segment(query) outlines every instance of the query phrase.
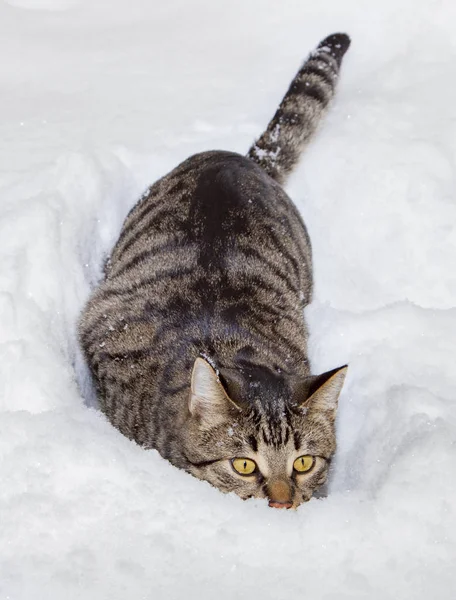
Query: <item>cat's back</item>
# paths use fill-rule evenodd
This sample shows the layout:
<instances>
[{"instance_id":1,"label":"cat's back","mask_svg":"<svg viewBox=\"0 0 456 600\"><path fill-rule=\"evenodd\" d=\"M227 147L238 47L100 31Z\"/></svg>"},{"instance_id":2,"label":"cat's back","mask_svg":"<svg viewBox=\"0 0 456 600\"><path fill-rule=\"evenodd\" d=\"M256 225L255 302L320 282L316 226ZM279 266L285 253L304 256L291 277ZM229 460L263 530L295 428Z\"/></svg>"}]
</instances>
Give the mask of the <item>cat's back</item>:
<instances>
[{"instance_id":1,"label":"cat's back","mask_svg":"<svg viewBox=\"0 0 456 600\"><path fill-rule=\"evenodd\" d=\"M90 299L80 323L81 340L86 353L95 362L134 360L162 353L168 354L182 342L186 354L206 349L209 340L220 339L228 331L238 339L241 330L259 332L261 337L270 338L280 334L285 341L296 334L305 339L301 307L310 301L312 285L311 250L306 231L298 212L282 188L252 160L232 152L212 151L192 156L152 186L128 215L106 269L106 277Z\"/></svg>"},{"instance_id":2,"label":"cat's back","mask_svg":"<svg viewBox=\"0 0 456 600\"><path fill-rule=\"evenodd\" d=\"M205 278L216 277L222 270L226 275L239 259L246 267L257 258L283 265L285 271L293 273L298 287L310 274L310 245L306 231L298 212L284 190L253 161L236 153L221 151L210 151L192 156L151 187L147 193L128 215L111 257L107 274L107 281L133 273L136 268L147 266L150 275L151 261L158 266L166 263L173 272L173 266L166 256L178 252L175 257L182 267L191 263Z\"/></svg>"}]
</instances>

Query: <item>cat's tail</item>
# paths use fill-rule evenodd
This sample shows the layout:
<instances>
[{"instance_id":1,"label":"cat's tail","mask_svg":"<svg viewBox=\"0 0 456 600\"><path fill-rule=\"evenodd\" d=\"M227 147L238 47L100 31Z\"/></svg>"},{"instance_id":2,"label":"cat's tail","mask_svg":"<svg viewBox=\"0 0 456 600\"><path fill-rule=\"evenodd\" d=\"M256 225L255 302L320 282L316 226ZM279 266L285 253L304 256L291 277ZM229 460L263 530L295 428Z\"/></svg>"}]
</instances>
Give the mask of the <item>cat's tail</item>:
<instances>
[{"instance_id":1,"label":"cat's tail","mask_svg":"<svg viewBox=\"0 0 456 600\"><path fill-rule=\"evenodd\" d=\"M346 34L336 33L325 38L309 56L293 80L279 107L262 136L253 144L248 153L248 157L256 162L274 179L280 183L284 183L298 161L301 153L315 131L334 93L342 59L350 44L350 39Z\"/></svg>"}]
</instances>

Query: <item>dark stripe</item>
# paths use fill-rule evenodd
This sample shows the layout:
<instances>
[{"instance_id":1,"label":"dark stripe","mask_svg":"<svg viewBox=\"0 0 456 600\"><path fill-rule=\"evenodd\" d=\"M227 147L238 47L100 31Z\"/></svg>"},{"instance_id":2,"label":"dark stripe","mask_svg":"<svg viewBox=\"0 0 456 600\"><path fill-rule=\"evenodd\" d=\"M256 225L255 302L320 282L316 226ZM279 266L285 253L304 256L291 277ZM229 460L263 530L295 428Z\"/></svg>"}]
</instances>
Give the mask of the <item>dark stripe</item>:
<instances>
[{"instance_id":1,"label":"dark stripe","mask_svg":"<svg viewBox=\"0 0 456 600\"><path fill-rule=\"evenodd\" d=\"M255 436L254 435L250 435L247 440L247 441L251 447L254 452L257 452L258 448L257 440Z\"/></svg>"},{"instance_id":2,"label":"dark stripe","mask_svg":"<svg viewBox=\"0 0 456 600\"><path fill-rule=\"evenodd\" d=\"M112 279L125 273L128 269L133 268L146 259L150 258L158 254L162 254L171 250L178 250L186 248L184 244L179 245L175 238L174 239L140 252L122 264L122 258L116 262L120 266L117 270L113 268L110 273L110 278Z\"/></svg>"},{"instance_id":3,"label":"dark stripe","mask_svg":"<svg viewBox=\"0 0 456 600\"><path fill-rule=\"evenodd\" d=\"M274 331L273 337L270 330L266 332L255 325L251 325L249 333L251 338L256 339L259 348L265 348L268 352L272 349L275 354L277 359L286 364L286 359L288 359L290 354L295 355L295 359L303 359L303 350L301 346L293 345L288 339Z\"/></svg>"},{"instance_id":4,"label":"dark stripe","mask_svg":"<svg viewBox=\"0 0 456 600\"><path fill-rule=\"evenodd\" d=\"M324 80L326 84L332 87L334 84L333 79L326 69L322 66L318 64L318 63L314 65L307 63L301 70L299 75L302 77L306 75L314 75Z\"/></svg>"},{"instance_id":5,"label":"dark stripe","mask_svg":"<svg viewBox=\"0 0 456 600\"><path fill-rule=\"evenodd\" d=\"M260 428L261 421L262 419L261 414L253 410L252 411L249 417L253 423L253 424L257 430L258 429Z\"/></svg>"},{"instance_id":6,"label":"dark stripe","mask_svg":"<svg viewBox=\"0 0 456 600\"><path fill-rule=\"evenodd\" d=\"M140 221L136 224L140 225L138 232L132 228L129 229L130 236L126 236L126 239L123 244L120 240L116 245L112 255L116 254L119 256L128 251L128 249L147 234L151 235L159 232L159 228L152 225L152 221L156 221L158 226L159 219L166 215L175 216L169 205L165 205L158 207L157 211L153 214L144 222Z\"/></svg>"},{"instance_id":7,"label":"dark stripe","mask_svg":"<svg viewBox=\"0 0 456 600\"><path fill-rule=\"evenodd\" d=\"M296 294L298 292L298 288L299 282L293 282L287 272L282 271L278 265L273 263L264 256L258 249L250 247L249 248L241 247L242 253L248 258L254 258L258 259L259 263L264 265L271 270L275 277L283 281L287 286L290 291Z\"/></svg>"},{"instance_id":8,"label":"dark stripe","mask_svg":"<svg viewBox=\"0 0 456 600\"><path fill-rule=\"evenodd\" d=\"M300 99L299 97L304 96L313 98L324 106L328 105L330 93L327 90L323 89L321 83L315 82L311 84L303 78L303 80L299 80L294 84L289 97L298 96L298 106ZM293 102L292 107L287 106L286 101L282 110L281 123L297 126L296 119L304 118L304 122L307 123L307 118L304 117L307 112L307 107L301 103L302 107L297 109L295 107L295 102Z\"/></svg>"},{"instance_id":9,"label":"dark stripe","mask_svg":"<svg viewBox=\"0 0 456 600\"><path fill-rule=\"evenodd\" d=\"M117 243L122 242L136 224L141 220L143 215L148 213L161 199L159 193L158 186L155 185L148 189L140 200L137 204L135 204L128 214L125 220L119 237Z\"/></svg>"},{"instance_id":10,"label":"dark stripe","mask_svg":"<svg viewBox=\"0 0 456 600\"><path fill-rule=\"evenodd\" d=\"M146 419L148 400L150 403L150 396L143 390L139 395L137 406L137 413L135 423L135 427L137 434L147 432L147 417ZM143 443L147 440L143 439L142 441Z\"/></svg>"},{"instance_id":11,"label":"dark stripe","mask_svg":"<svg viewBox=\"0 0 456 600\"><path fill-rule=\"evenodd\" d=\"M275 229L269 228L266 239L272 241L274 246L277 251L283 255L293 268L296 277L300 279L301 270L300 270L298 262L294 256L287 250L282 241L277 234Z\"/></svg>"},{"instance_id":12,"label":"dark stripe","mask_svg":"<svg viewBox=\"0 0 456 600\"><path fill-rule=\"evenodd\" d=\"M292 222L293 235L292 238L294 240L298 240L297 249L300 255L302 260L307 264L308 258L307 252L302 250L305 248L311 253L311 247L310 238L302 218L297 208L293 203L289 208L295 218Z\"/></svg>"},{"instance_id":13,"label":"dark stripe","mask_svg":"<svg viewBox=\"0 0 456 600\"><path fill-rule=\"evenodd\" d=\"M184 190L185 186L183 179L190 169L188 166L187 169L182 169L175 179L175 182L166 192L162 189L164 180L162 179L157 182L150 188L146 190L147 196L143 196L139 203L134 206L127 217L118 242L121 242L138 223L163 201L165 197L175 195ZM131 218L130 222L127 221Z\"/></svg>"},{"instance_id":14,"label":"dark stripe","mask_svg":"<svg viewBox=\"0 0 456 600\"><path fill-rule=\"evenodd\" d=\"M272 445L276 448L279 448L282 444L282 432L280 428L280 423L275 423L271 422L270 424L269 422L270 432L269 430L270 438L270 445Z\"/></svg>"},{"instance_id":15,"label":"dark stripe","mask_svg":"<svg viewBox=\"0 0 456 600\"><path fill-rule=\"evenodd\" d=\"M153 356L156 350L156 344L143 348L132 350L123 351L115 352L108 352L104 351L99 353L98 357L100 361L120 359L121 360L134 360L146 357L147 356ZM150 364L148 364L148 369L150 368Z\"/></svg>"},{"instance_id":16,"label":"dark stripe","mask_svg":"<svg viewBox=\"0 0 456 600\"><path fill-rule=\"evenodd\" d=\"M252 326L252 330L260 335L263 339L267 339L269 343L268 346L271 350L272 347L278 358L284 361L288 356L288 354L293 354L297 357L303 357L303 348L299 345L293 343L292 340L283 335L274 327L268 328L267 333L259 328L258 325Z\"/></svg>"},{"instance_id":17,"label":"dark stripe","mask_svg":"<svg viewBox=\"0 0 456 600\"><path fill-rule=\"evenodd\" d=\"M181 269L175 267L170 269L161 271L155 274L154 276L143 279L126 288L116 288L103 291L102 295L102 299L105 299L114 296L122 297L129 294L136 294L139 292L147 292L146 287L153 284L163 281L164 279L176 277L177 278L194 273L194 267L181 268Z\"/></svg>"},{"instance_id":18,"label":"dark stripe","mask_svg":"<svg viewBox=\"0 0 456 600\"><path fill-rule=\"evenodd\" d=\"M283 288L273 284L280 282L287 289L286 281L282 279L277 278L272 282L260 275L248 274L249 283L245 285L244 289L251 294L257 290L253 289L256 287L260 289L268 294L275 294L278 299L282 299L283 295ZM237 291L235 287L234 290Z\"/></svg>"},{"instance_id":19,"label":"dark stripe","mask_svg":"<svg viewBox=\"0 0 456 600\"><path fill-rule=\"evenodd\" d=\"M317 101L322 104L323 107L326 107L329 102L330 98L329 99L328 94L319 87L317 85L313 85L306 88L306 96L314 98Z\"/></svg>"},{"instance_id":20,"label":"dark stripe","mask_svg":"<svg viewBox=\"0 0 456 600\"><path fill-rule=\"evenodd\" d=\"M297 451L301 448L302 440L300 433L297 431L295 431L293 435L295 450Z\"/></svg>"},{"instance_id":21,"label":"dark stripe","mask_svg":"<svg viewBox=\"0 0 456 600\"><path fill-rule=\"evenodd\" d=\"M296 226L296 215L290 209L290 205L286 203L285 198L282 203L277 203L273 212L268 220L269 221L264 220L264 226L276 229L279 227L286 232L286 234L292 238L291 234ZM282 246L286 248L287 244L282 241ZM299 225L303 226L302 221L298 221ZM291 241L286 238L288 243Z\"/></svg>"},{"instance_id":22,"label":"dark stripe","mask_svg":"<svg viewBox=\"0 0 456 600\"><path fill-rule=\"evenodd\" d=\"M275 333L277 328L275 327L277 320L287 321L294 325L297 329L305 323L304 318L300 311L299 313L290 314L286 308L281 309L277 309L267 303L261 302L257 302L255 306L255 310L252 316L253 318L257 319L257 323L268 327L272 324L274 325L273 329ZM287 339L286 345L291 347L291 342L290 344ZM263 318L263 316L270 316L270 319Z\"/></svg>"},{"instance_id":23,"label":"dark stripe","mask_svg":"<svg viewBox=\"0 0 456 600\"><path fill-rule=\"evenodd\" d=\"M208 466L220 461L220 460L224 460L222 459L216 459L204 461L197 462L193 462L189 460L187 456L185 456L185 457L189 464L191 464L191 465L199 468Z\"/></svg>"},{"instance_id":24,"label":"dark stripe","mask_svg":"<svg viewBox=\"0 0 456 600\"><path fill-rule=\"evenodd\" d=\"M163 201L164 197L177 196L179 192L183 192L185 188L184 179L189 170L188 168L178 176L174 178L174 181L166 191L161 188L164 186L158 186L158 189L151 192L145 200L148 204L153 199L159 202ZM135 216L136 222L139 222L143 217L147 215L154 206L147 205L142 207ZM138 207L142 206L142 202ZM133 227L134 223L132 223Z\"/></svg>"}]
</instances>

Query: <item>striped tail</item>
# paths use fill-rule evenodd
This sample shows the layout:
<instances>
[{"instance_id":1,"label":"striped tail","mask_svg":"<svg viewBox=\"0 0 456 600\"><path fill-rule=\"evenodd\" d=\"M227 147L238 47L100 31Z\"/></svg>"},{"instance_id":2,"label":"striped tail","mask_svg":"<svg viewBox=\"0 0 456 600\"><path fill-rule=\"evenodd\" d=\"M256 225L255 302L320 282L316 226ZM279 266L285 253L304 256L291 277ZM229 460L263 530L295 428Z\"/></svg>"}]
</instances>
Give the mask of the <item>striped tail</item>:
<instances>
[{"instance_id":1,"label":"striped tail","mask_svg":"<svg viewBox=\"0 0 456 600\"><path fill-rule=\"evenodd\" d=\"M304 63L292 82L278 109L262 136L253 144L248 153L248 157L256 162L276 181L283 184L297 163L302 151L313 135L333 96L342 59L350 44L350 39L346 34L338 33L325 38Z\"/></svg>"}]
</instances>

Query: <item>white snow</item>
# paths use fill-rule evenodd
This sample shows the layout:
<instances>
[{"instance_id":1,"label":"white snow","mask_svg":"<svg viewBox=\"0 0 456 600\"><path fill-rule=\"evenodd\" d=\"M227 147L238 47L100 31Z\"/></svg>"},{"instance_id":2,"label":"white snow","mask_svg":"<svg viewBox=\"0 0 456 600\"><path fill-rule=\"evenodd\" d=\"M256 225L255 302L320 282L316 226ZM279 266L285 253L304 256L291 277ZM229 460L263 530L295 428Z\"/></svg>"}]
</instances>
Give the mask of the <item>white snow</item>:
<instances>
[{"instance_id":1,"label":"white snow","mask_svg":"<svg viewBox=\"0 0 456 600\"><path fill-rule=\"evenodd\" d=\"M375 3L347 0L305 3L297 0L166 1L130 0L8 0L0 4L0 319L0 600L71 600L287 598L395 600L453 600L456 596L456 400L456 185L456 85L454 81L456 4L451 0L386 0ZM349 375L339 404L339 447L328 498L309 502L296 512L272 510L262 501L242 502L186 475L122 437L94 407L93 391L75 341L75 321L127 212L146 187L189 154L214 147L246 152L272 115L302 59L326 34L346 30L354 40L344 62L336 102L288 187L308 225L315 251L316 299L307 313L311 331L311 358L315 373L349 362Z\"/></svg>"}]
</instances>

